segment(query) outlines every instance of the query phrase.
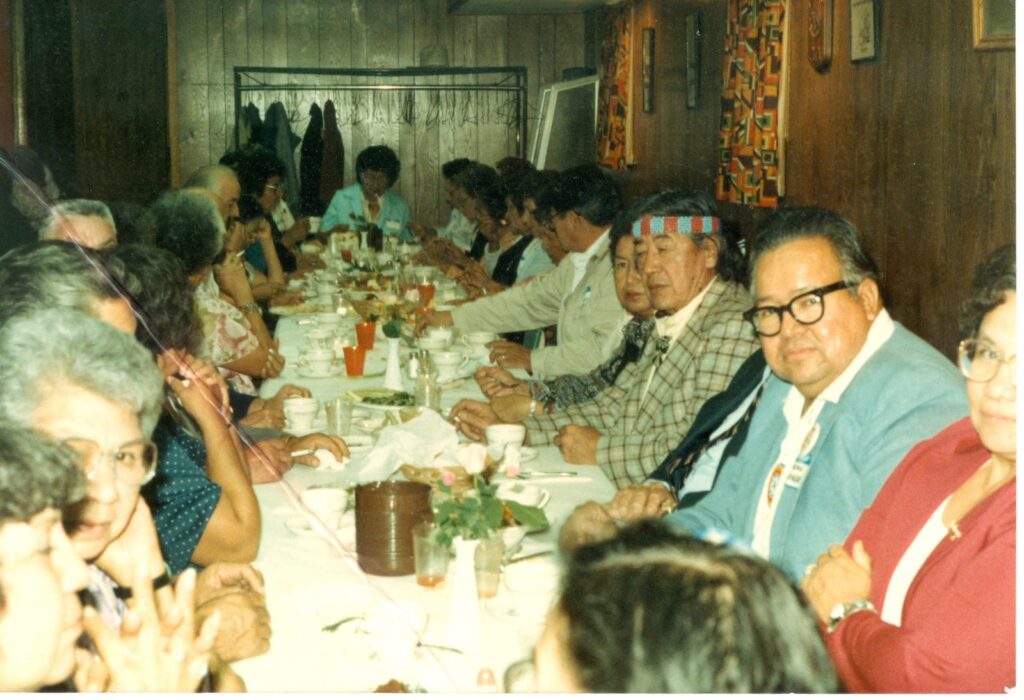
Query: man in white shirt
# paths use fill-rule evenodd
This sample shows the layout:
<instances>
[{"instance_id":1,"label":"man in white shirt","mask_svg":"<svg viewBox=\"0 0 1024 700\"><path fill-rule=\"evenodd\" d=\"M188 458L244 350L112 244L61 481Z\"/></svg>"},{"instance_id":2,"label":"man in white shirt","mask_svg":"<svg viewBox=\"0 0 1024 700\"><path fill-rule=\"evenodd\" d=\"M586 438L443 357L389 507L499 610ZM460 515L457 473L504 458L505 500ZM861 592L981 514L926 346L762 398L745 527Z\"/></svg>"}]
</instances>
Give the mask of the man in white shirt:
<instances>
[{"instance_id":1,"label":"man in white shirt","mask_svg":"<svg viewBox=\"0 0 1024 700\"><path fill-rule=\"evenodd\" d=\"M430 312L420 325L453 326L462 331L509 332L558 324L558 345L530 350L502 340L492 344L492 358L499 366L524 368L540 379L570 373L586 373L608 358L620 339L620 332L628 317L616 298L608 244L608 229L621 209L621 196L611 179L594 166L582 166L560 173L558 187L551 187L541 195L547 200L541 208L552 211L559 239L570 253L557 268L534 278L526 285L513 287L493 296L485 297L459 307L450 312Z\"/></svg>"}]
</instances>

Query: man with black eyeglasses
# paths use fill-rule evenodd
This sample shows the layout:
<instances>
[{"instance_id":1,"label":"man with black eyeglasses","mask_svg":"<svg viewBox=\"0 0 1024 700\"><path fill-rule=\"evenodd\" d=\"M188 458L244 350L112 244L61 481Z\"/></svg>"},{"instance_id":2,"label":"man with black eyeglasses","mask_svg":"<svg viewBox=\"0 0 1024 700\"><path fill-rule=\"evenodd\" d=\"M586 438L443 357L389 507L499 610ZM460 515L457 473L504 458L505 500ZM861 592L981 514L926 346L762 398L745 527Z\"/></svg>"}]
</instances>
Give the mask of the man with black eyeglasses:
<instances>
[{"instance_id":1,"label":"man with black eyeglasses","mask_svg":"<svg viewBox=\"0 0 1024 700\"><path fill-rule=\"evenodd\" d=\"M561 539L570 546L610 531L611 523L677 510L668 519L685 530L718 529L748 540L756 552L776 563L795 580L831 542L842 541L891 472L911 447L966 413L961 380L954 366L932 347L890 318L881 301L877 269L851 224L833 212L810 208L781 210L766 220L753 244L750 263L753 306L744 315L760 338L763 358L756 354L725 393L711 399L678 449L671 453L646 484L621 491L609 505L585 504L568 523Z\"/></svg>"}]
</instances>

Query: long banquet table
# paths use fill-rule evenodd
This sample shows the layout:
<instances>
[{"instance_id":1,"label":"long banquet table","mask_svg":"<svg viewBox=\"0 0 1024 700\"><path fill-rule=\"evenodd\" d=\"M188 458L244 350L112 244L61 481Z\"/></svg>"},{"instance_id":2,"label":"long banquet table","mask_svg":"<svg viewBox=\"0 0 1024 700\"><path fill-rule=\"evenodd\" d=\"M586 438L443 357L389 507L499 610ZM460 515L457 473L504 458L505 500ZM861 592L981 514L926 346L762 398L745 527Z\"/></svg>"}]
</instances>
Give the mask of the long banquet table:
<instances>
[{"instance_id":1,"label":"long banquet table","mask_svg":"<svg viewBox=\"0 0 1024 700\"><path fill-rule=\"evenodd\" d=\"M259 555L254 564L264 575L273 634L270 652L262 656L237 662L233 666L253 692L297 691L366 692L393 678L411 688L433 692L476 691L481 669L490 669L500 690L502 674L509 665L529 654L539 629L537 609L527 615L513 603L511 594L501 585L497 597L480 603L483 638L478 649L445 636L452 602L452 585L430 590L417 585L414 576L386 577L364 575L356 563L353 528L343 526L334 542L326 535L298 534L286 525L301 513L295 504L298 493L312 484L354 484L368 450L355 451L343 470L323 471L297 465L285 474L282 482L254 486L263 517ZM526 537L522 553L555 549L557 527L578 504L587 500L609 500L615 488L598 468L566 464L555 447L538 448L536 460L522 466L535 472L574 470L579 476L540 478L525 482L547 490L551 498L545 509L553 526L547 531ZM310 317L294 316L280 318L276 331L287 364L282 376L264 383L260 394L270 397L286 382L307 387L316 399L330 399L352 389L381 387L383 377L308 379L299 375L296 365ZM390 614L390 624L363 637L344 625L336 632L325 632L322 627L362 611L366 600L390 601L398 605L390 610L415 610L408 615ZM458 399L483 397L470 378L442 395L442 409L446 412ZM367 368L380 367L388 345L379 339L367 357ZM432 646L416 648L408 639L410 623L421 640ZM550 557L540 557L531 561L557 561ZM346 517L351 523L353 502Z\"/></svg>"}]
</instances>

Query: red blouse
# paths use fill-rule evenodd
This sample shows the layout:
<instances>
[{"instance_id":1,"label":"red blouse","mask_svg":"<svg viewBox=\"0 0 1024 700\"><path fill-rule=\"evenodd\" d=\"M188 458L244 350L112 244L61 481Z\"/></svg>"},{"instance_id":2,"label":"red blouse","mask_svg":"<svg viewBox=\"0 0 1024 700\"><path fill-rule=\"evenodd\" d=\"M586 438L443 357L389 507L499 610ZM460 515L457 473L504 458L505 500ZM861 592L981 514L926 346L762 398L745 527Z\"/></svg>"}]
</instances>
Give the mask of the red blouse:
<instances>
[{"instance_id":1,"label":"red blouse","mask_svg":"<svg viewBox=\"0 0 1024 700\"><path fill-rule=\"evenodd\" d=\"M850 692L1001 692L1015 685L1015 586L1016 482L1014 478L969 512L958 525L962 536L955 540L945 537L930 555L911 584L904 603L901 626L886 624L878 614L861 612L848 616L826 640L841 681ZM854 542L861 539L872 560L871 600L880 612L891 576L901 558L936 507L991 457L967 418L951 425L937 436L916 446L895 470L848 537L845 547L850 551Z\"/></svg>"}]
</instances>

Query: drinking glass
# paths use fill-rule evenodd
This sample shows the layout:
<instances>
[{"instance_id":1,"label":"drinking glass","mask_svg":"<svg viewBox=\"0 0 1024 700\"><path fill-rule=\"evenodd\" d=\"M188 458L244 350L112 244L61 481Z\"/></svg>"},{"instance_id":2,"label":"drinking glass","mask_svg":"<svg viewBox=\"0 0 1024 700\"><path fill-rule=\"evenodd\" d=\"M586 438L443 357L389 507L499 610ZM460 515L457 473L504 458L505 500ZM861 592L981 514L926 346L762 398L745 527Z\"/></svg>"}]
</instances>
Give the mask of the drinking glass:
<instances>
[{"instance_id":1,"label":"drinking glass","mask_svg":"<svg viewBox=\"0 0 1024 700\"><path fill-rule=\"evenodd\" d=\"M501 573L501 565L504 554L504 541L501 533L494 533L479 542L475 555L475 568L478 598L483 599L493 598L497 594Z\"/></svg>"},{"instance_id":2,"label":"drinking glass","mask_svg":"<svg viewBox=\"0 0 1024 700\"><path fill-rule=\"evenodd\" d=\"M434 284L430 283L421 283L416 286L419 292L421 305L425 307L429 306L430 302L434 298L435 290Z\"/></svg>"},{"instance_id":3,"label":"drinking glass","mask_svg":"<svg viewBox=\"0 0 1024 700\"><path fill-rule=\"evenodd\" d=\"M365 355L366 349L358 346L347 346L343 348L347 376L352 377L362 376L364 371Z\"/></svg>"},{"instance_id":4,"label":"drinking glass","mask_svg":"<svg viewBox=\"0 0 1024 700\"><path fill-rule=\"evenodd\" d=\"M338 397L326 402L325 406L327 421L327 433L340 436L348 435L351 431L351 423L353 408L353 400L343 397Z\"/></svg>"},{"instance_id":5,"label":"drinking glass","mask_svg":"<svg viewBox=\"0 0 1024 700\"><path fill-rule=\"evenodd\" d=\"M440 544L437 538L439 531L437 524L432 522L426 522L416 525L413 529L413 543L417 584L426 588L436 588L444 585L450 559L450 551L448 547Z\"/></svg>"},{"instance_id":6,"label":"drinking glass","mask_svg":"<svg viewBox=\"0 0 1024 700\"><path fill-rule=\"evenodd\" d=\"M356 324L356 333L359 347L369 350L373 349L376 330L376 326L375 322L365 322Z\"/></svg>"}]
</instances>

